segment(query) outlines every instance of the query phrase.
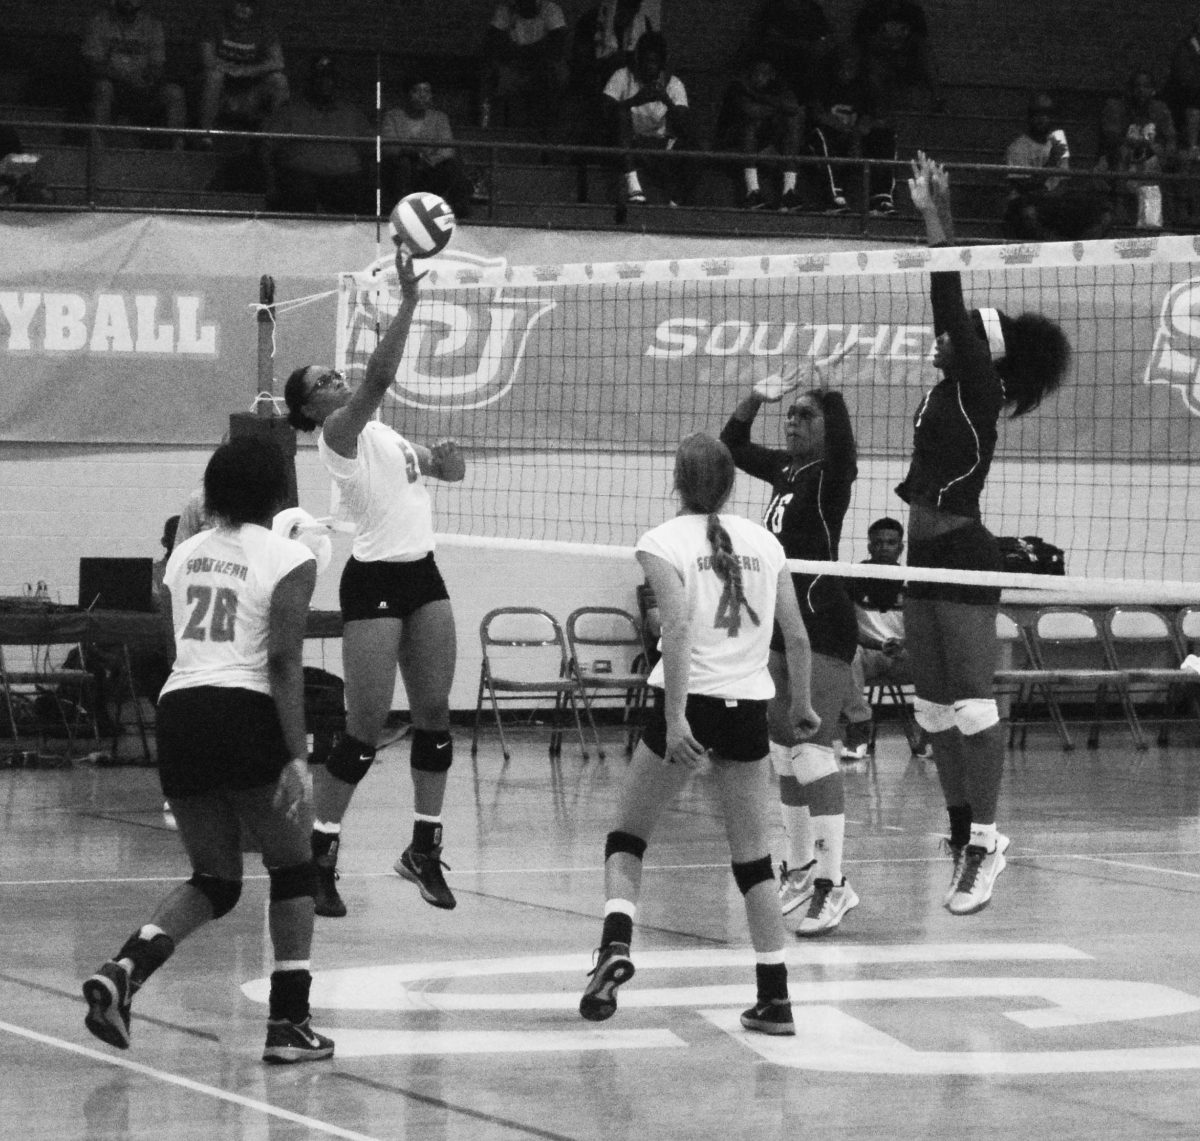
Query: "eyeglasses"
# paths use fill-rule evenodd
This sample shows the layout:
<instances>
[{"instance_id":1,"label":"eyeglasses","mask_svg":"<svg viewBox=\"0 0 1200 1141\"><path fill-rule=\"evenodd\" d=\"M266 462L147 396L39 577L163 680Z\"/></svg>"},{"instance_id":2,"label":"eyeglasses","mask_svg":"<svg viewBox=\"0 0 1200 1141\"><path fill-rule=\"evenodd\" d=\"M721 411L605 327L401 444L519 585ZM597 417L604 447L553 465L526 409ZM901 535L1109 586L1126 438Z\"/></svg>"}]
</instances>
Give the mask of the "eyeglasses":
<instances>
[{"instance_id":1,"label":"eyeglasses","mask_svg":"<svg viewBox=\"0 0 1200 1141\"><path fill-rule=\"evenodd\" d=\"M305 396L305 404L317 392L321 389L339 382L343 379L343 375L340 371L334 370L327 370L315 379Z\"/></svg>"}]
</instances>

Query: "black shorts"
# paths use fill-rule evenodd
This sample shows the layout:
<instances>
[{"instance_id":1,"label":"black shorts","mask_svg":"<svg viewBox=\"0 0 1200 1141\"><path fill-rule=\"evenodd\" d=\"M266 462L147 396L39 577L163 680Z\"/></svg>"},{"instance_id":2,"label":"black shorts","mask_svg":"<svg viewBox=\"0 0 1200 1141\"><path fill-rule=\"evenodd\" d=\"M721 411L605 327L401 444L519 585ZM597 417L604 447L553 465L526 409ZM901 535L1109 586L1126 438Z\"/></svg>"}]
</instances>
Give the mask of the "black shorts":
<instances>
[{"instance_id":1,"label":"black shorts","mask_svg":"<svg viewBox=\"0 0 1200 1141\"><path fill-rule=\"evenodd\" d=\"M343 622L377 618L403 619L429 603L450 598L432 552L421 559L412 562L360 561L352 557L347 561L340 580L339 601Z\"/></svg>"},{"instance_id":2,"label":"black shorts","mask_svg":"<svg viewBox=\"0 0 1200 1141\"><path fill-rule=\"evenodd\" d=\"M735 701L703 695L688 695L685 713L694 737L717 758L742 762L758 761L767 756L769 751L767 700L741 700ZM661 691L656 691L653 709L641 739L659 757L666 756L666 733L664 697Z\"/></svg>"},{"instance_id":3,"label":"black shorts","mask_svg":"<svg viewBox=\"0 0 1200 1141\"><path fill-rule=\"evenodd\" d=\"M229 790L242 791L275 784L283 767L292 759L283 736L274 700L270 696L241 688L202 686L169 692L161 698L156 711L156 732L159 775L164 795L170 797Z\"/></svg>"},{"instance_id":4,"label":"black shorts","mask_svg":"<svg viewBox=\"0 0 1200 1141\"><path fill-rule=\"evenodd\" d=\"M995 538L981 522L974 522L928 539L910 541L908 565L959 570L1003 571L1003 561ZM1001 592L999 587L974 586L955 583L909 582L906 586L906 598L994 606L999 603Z\"/></svg>"},{"instance_id":5,"label":"black shorts","mask_svg":"<svg viewBox=\"0 0 1200 1141\"><path fill-rule=\"evenodd\" d=\"M858 644L858 631L857 618L853 603L842 579L826 575L792 574L792 580L812 651L849 663L854 660ZM786 650L780 626L776 623L773 629L770 649L782 653Z\"/></svg>"}]
</instances>

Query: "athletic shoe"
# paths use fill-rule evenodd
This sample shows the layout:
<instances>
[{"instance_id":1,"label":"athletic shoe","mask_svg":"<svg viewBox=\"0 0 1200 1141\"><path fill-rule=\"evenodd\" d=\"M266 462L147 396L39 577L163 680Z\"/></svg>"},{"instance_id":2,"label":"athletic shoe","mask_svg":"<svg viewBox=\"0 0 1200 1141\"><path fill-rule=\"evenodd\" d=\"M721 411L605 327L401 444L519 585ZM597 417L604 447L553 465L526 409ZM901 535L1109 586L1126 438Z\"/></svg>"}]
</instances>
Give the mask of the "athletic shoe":
<instances>
[{"instance_id":1,"label":"athletic shoe","mask_svg":"<svg viewBox=\"0 0 1200 1141\"><path fill-rule=\"evenodd\" d=\"M872 719L861 721L851 721L847 723L845 736L839 758L845 761L856 761L865 759L869 751L872 729Z\"/></svg>"},{"instance_id":2,"label":"athletic shoe","mask_svg":"<svg viewBox=\"0 0 1200 1141\"><path fill-rule=\"evenodd\" d=\"M981 846L969 845L965 850L961 869L955 889L946 906L951 913L957 915L972 914L984 908L991 899L995 881L1006 865L1004 853L1009 845L1008 837L997 834L997 845L990 853Z\"/></svg>"},{"instance_id":3,"label":"athletic shoe","mask_svg":"<svg viewBox=\"0 0 1200 1141\"><path fill-rule=\"evenodd\" d=\"M763 194L758 190L748 191L742 201L742 207L745 209L755 211L766 209L767 203Z\"/></svg>"},{"instance_id":4,"label":"athletic shoe","mask_svg":"<svg viewBox=\"0 0 1200 1141\"><path fill-rule=\"evenodd\" d=\"M830 204L825 211L827 215L844 215L851 212L846 199L841 193L834 193Z\"/></svg>"},{"instance_id":5,"label":"athletic shoe","mask_svg":"<svg viewBox=\"0 0 1200 1141\"><path fill-rule=\"evenodd\" d=\"M953 845L948 838L944 838L941 845L944 851L951 856L953 861L952 872L949 884L942 901L943 906L948 907L953 896L957 889L958 882L962 869L966 845Z\"/></svg>"},{"instance_id":6,"label":"athletic shoe","mask_svg":"<svg viewBox=\"0 0 1200 1141\"><path fill-rule=\"evenodd\" d=\"M269 1020L267 1024L267 1035L262 1057L263 1061L274 1064L286 1064L327 1059L334 1055L334 1041L311 1028L311 1017L298 1023L287 1020Z\"/></svg>"},{"instance_id":7,"label":"athletic shoe","mask_svg":"<svg viewBox=\"0 0 1200 1141\"><path fill-rule=\"evenodd\" d=\"M645 193L641 190L629 191L626 198L627 204L645 204L647 200Z\"/></svg>"},{"instance_id":8,"label":"athletic shoe","mask_svg":"<svg viewBox=\"0 0 1200 1141\"><path fill-rule=\"evenodd\" d=\"M110 1045L123 1050L130 1047L131 991L129 974L125 967L111 960L102 965L97 972L83 983L82 992L89 1006L84 1025L95 1036Z\"/></svg>"},{"instance_id":9,"label":"athletic shoe","mask_svg":"<svg viewBox=\"0 0 1200 1141\"><path fill-rule=\"evenodd\" d=\"M589 974L590 980L580 1001L579 1010L582 1017L590 1021L603 1021L611 1017L616 1011L616 992L618 987L632 978L635 972L627 944L614 942L597 950L597 961Z\"/></svg>"},{"instance_id":10,"label":"athletic shoe","mask_svg":"<svg viewBox=\"0 0 1200 1141\"><path fill-rule=\"evenodd\" d=\"M910 743L912 755L920 759L933 759L933 746L927 735L922 730L919 735Z\"/></svg>"},{"instance_id":11,"label":"athletic shoe","mask_svg":"<svg viewBox=\"0 0 1200 1141\"><path fill-rule=\"evenodd\" d=\"M443 867L450 868L441 861L441 846L435 846L427 852L415 851L410 844L394 864L394 870L402 877L416 884L424 900L434 906L443 909L455 909L456 899L447 885L442 872Z\"/></svg>"},{"instance_id":12,"label":"athletic shoe","mask_svg":"<svg viewBox=\"0 0 1200 1141\"><path fill-rule=\"evenodd\" d=\"M814 889L807 912L796 930L797 936L808 937L824 934L836 928L847 912L859 904L859 898L843 876L842 884L835 887L830 879L819 878L814 881Z\"/></svg>"},{"instance_id":13,"label":"athletic shoe","mask_svg":"<svg viewBox=\"0 0 1200 1141\"><path fill-rule=\"evenodd\" d=\"M870 215L877 217L895 217L897 213L891 194L875 195L870 201Z\"/></svg>"},{"instance_id":14,"label":"athletic shoe","mask_svg":"<svg viewBox=\"0 0 1200 1141\"><path fill-rule=\"evenodd\" d=\"M745 1029L771 1035L788 1036L796 1034L790 1001L785 999L757 1003L754 1007L744 1010L740 1017L741 1024Z\"/></svg>"},{"instance_id":15,"label":"athletic shoe","mask_svg":"<svg viewBox=\"0 0 1200 1141\"><path fill-rule=\"evenodd\" d=\"M779 889L782 915L787 915L809 901L813 893L816 863L815 858L798 869L789 869L786 863L781 863Z\"/></svg>"},{"instance_id":16,"label":"athletic shoe","mask_svg":"<svg viewBox=\"0 0 1200 1141\"><path fill-rule=\"evenodd\" d=\"M779 211L783 213L788 213L801 211L804 205L798 193L793 189L783 192L779 205Z\"/></svg>"},{"instance_id":17,"label":"athletic shoe","mask_svg":"<svg viewBox=\"0 0 1200 1141\"><path fill-rule=\"evenodd\" d=\"M316 915L324 917L344 917L347 913L347 908L338 891L336 884L339 877L336 868L336 858L325 856L314 858L316 888L314 896L314 911Z\"/></svg>"}]
</instances>

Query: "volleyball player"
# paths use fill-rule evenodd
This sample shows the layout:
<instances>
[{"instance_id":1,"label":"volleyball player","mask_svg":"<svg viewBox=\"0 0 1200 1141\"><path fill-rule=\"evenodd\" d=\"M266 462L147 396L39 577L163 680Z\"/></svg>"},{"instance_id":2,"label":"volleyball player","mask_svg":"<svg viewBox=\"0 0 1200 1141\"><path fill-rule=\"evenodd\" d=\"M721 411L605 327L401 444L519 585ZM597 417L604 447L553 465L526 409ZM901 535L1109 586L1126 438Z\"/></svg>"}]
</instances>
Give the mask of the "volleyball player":
<instances>
[{"instance_id":1,"label":"volleyball player","mask_svg":"<svg viewBox=\"0 0 1200 1141\"><path fill-rule=\"evenodd\" d=\"M998 571L1002 566L996 542L980 520L979 500L993 459L999 417L1006 408L1013 417L1028 413L1060 386L1071 352L1061 328L1040 314L1027 313L1011 318L993 308L967 310L958 271L932 272L930 286L936 342L932 365L943 375L916 409L912 462L897 492L909 505L909 566ZM909 582L904 603L904 617L915 686L915 719L929 734L948 813L953 872L943 904L956 916L974 913L988 904L1010 840L995 827L1005 748L993 686L997 652L995 621L1000 589L967 585ZM921 213L930 246L954 242L949 182L945 169L919 152L909 184L914 204Z\"/></svg>"},{"instance_id":2,"label":"volleyball player","mask_svg":"<svg viewBox=\"0 0 1200 1141\"><path fill-rule=\"evenodd\" d=\"M442 440L431 448L410 442L374 417L401 362L418 298L418 279L409 256L398 248L396 262L401 292L401 306L369 359L362 385L352 390L338 371L313 365L296 368L284 386L290 424L302 431L320 430L318 453L339 489L342 507L357 525L351 554L342 574L339 596L343 625L343 660L347 711L346 730L314 777L315 822L312 841L318 879L316 914L343 917L347 909L336 887L336 866L343 818L355 791L372 764L393 697L397 667L405 685L412 724L411 769L414 788L414 824L411 842L394 865L396 872L417 885L423 898L437 908L452 909L457 903L442 874L442 804L453 752L449 723L449 697L455 665L455 625L448 593L436 564L430 499L423 476L456 482L465 476L465 462L455 442Z\"/></svg>"},{"instance_id":3,"label":"volleyball player","mask_svg":"<svg viewBox=\"0 0 1200 1141\"><path fill-rule=\"evenodd\" d=\"M737 515L720 513L734 485L735 467L728 449L710 436L698 432L682 440L675 458L675 488L682 506L679 515L641 536L636 553L658 603L662 620L661 656L648 681L663 692L624 776L615 826L606 839L605 877L606 903L600 949L579 1007L585 1020L605 1020L616 1011L616 989L635 973L629 951L645 851L662 808L704 758L710 758L731 854L733 875L743 895L756 959L757 1001L740 1016L743 1027L771 1034L794 1034L783 949L785 936L775 891L769 844L767 703L775 691L767 660L775 619L784 639L789 669L788 688L783 696L795 735L811 734L818 726L809 695L810 663L808 640L787 573L783 548L765 529Z\"/></svg>"},{"instance_id":4,"label":"volleyball player","mask_svg":"<svg viewBox=\"0 0 1200 1141\"><path fill-rule=\"evenodd\" d=\"M805 937L831 932L859 901L842 870L845 817L843 779L834 747L840 715L854 704L856 682L851 668L857 647L857 623L853 604L841 579L797 573L791 577L812 647L812 700L822 726L810 740L796 736L780 697L770 706L771 754L778 775L788 854L780 870L780 901L784 914L806 908L795 933ZM751 425L763 403L777 403L799 386L795 367L782 376L771 376L759 382L742 398L721 434L738 468L771 484L772 495L764 516L764 526L779 538L789 558L836 560L842 525L857 472L855 440L842 394L820 387L799 396L786 412L784 449L772 448L750 442ZM778 694L787 693L786 660L778 633L771 641L771 668Z\"/></svg>"},{"instance_id":5,"label":"volleyball player","mask_svg":"<svg viewBox=\"0 0 1200 1141\"><path fill-rule=\"evenodd\" d=\"M275 957L264 1060L281 1064L329 1058L334 1042L311 1029L309 1003L314 876L310 849L311 799L303 709L303 636L316 574L314 555L302 544L270 533L271 516L287 501L287 467L278 447L241 437L217 448L204 474L205 507L212 526L175 547L163 575L164 612L174 631L175 662L157 705L158 765L161 783L194 874L173 890L112 958L83 984L87 1028L106 1043L125 1050L130 1044L131 1001L136 992L188 934L234 908L242 891L242 832L258 840L270 882L269 929Z\"/></svg>"}]
</instances>

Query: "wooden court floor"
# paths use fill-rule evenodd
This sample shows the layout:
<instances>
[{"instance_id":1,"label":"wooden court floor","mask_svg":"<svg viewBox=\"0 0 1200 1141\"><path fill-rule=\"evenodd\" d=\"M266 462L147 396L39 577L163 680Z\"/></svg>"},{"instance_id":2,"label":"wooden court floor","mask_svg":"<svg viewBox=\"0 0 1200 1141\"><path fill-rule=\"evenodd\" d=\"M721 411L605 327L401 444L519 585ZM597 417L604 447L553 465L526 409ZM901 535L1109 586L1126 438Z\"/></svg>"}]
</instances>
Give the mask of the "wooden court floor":
<instances>
[{"instance_id":1,"label":"wooden court floor","mask_svg":"<svg viewBox=\"0 0 1200 1141\"><path fill-rule=\"evenodd\" d=\"M930 1141L955 1138L1155 1139L1200 1137L1200 733L1194 730L1139 756L1118 729L1106 730L1100 750L1064 754L1048 732L1009 756L1002 826L1013 842L992 906L975 917L953 918L939 906L949 865L937 849L944 818L932 763L912 759L897 730L885 726L875 760L847 766L849 874L863 902L833 935L788 946L798 1037L786 1041L742 1033L736 1020L754 990L743 914L704 773L694 777L650 848L634 956L638 970L610 1023L584 1024L575 1009L601 925L603 841L624 759L614 736L608 759L584 761L569 739L553 766L540 739L523 742L507 765L490 737L473 763L462 733L447 802L445 856L460 906L436 912L390 870L411 829L406 744L390 747L360 790L346 825L341 884L351 915L317 922L315 1022L338 1041L333 1062L270 1069L260 1062L270 958L265 931L266 883L253 855L240 908L188 941L136 998L133 1049L112 1051L85 1032L79 984L147 914L167 886L187 874L177 838L164 824L154 771L142 768L0 771L0 1134L25 1141L404 1139L431 1141L873 1138Z\"/></svg>"}]
</instances>

